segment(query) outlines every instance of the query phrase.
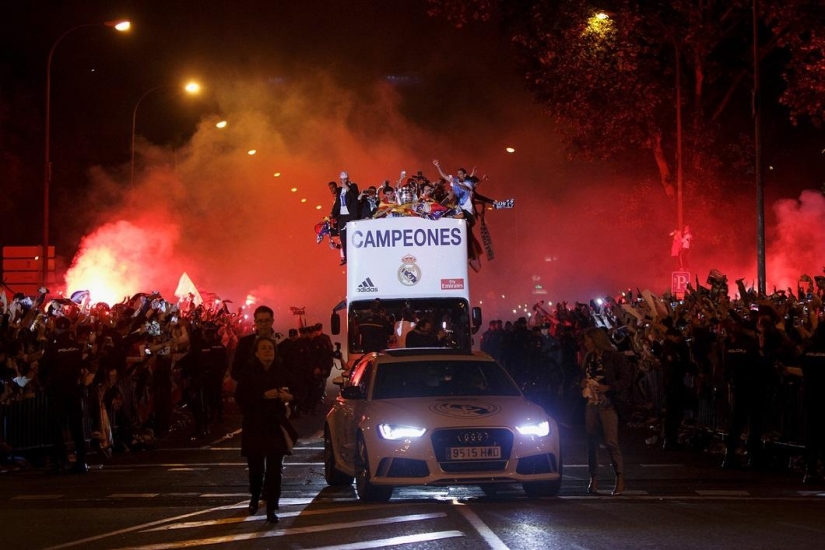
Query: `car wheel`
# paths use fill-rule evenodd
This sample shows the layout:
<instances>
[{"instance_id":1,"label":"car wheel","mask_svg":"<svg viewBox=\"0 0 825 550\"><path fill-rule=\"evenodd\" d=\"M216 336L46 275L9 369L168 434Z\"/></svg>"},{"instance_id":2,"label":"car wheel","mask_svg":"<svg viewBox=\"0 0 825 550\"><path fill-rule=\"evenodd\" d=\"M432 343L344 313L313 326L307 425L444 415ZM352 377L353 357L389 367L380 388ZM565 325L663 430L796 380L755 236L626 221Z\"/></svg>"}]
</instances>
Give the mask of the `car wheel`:
<instances>
[{"instance_id":1,"label":"car wheel","mask_svg":"<svg viewBox=\"0 0 825 550\"><path fill-rule=\"evenodd\" d=\"M548 497L556 496L560 491L562 481L563 465L563 460L560 452L558 459L558 468L559 476L558 480L543 482L523 483L523 488L527 496L531 498Z\"/></svg>"},{"instance_id":2,"label":"car wheel","mask_svg":"<svg viewBox=\"0 0 825 550\"><path fill-rule=\"evenodd\" d=\"M359 500L366 502L385 502L389 500L392 494L393 488L391 487L373 485L370 480L369 463L367 448L362 436L359 435L356 443L355 476L356 487Z\"/></svg>"},{"instance_id":3,"label":"car wheel","mask_svg":"<svg viewBox=\"0 0 825 550\"><path fill-rule=\"evenodd\" d=\"M331 486L344 486L351 485L353 481L353 477L346 474L337 469L334 450L329 428L325 426L324 435L324 473L327 484Z\"/></svg>"}]
</instances>

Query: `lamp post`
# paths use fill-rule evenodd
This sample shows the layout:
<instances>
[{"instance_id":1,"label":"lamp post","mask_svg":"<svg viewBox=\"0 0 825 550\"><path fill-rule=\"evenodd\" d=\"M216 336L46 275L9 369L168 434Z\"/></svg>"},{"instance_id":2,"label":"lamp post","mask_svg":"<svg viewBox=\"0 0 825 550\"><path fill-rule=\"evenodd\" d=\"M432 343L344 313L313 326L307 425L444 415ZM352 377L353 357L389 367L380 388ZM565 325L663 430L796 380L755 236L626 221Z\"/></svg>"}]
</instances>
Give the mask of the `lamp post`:
<instances>
[{"instance_id":1,"label":"lamp post","mask_svg":"<svg viewBox=\"0 0 825 550\"><path fill-rule=\"evenodd\" d=\"M171 85L161 85L150 89L143 93L136 103L133 112L132 122L131 141L130 170L130 186L134 186L135 158L136 123L136 119L138 108L141 103L148 95L157 90L165 88L174 88L177 86ZM200 90L200 85L195 82L189 82L184 86L184 90L190 94L197 94Z\"/></svg>"},{"instance_id":2,"label":"lamp post","mask_svg":"<svg viewBox=\"0 0 825 550\"><path fill-rule=\"evenodd\" d=\"M51 65L55 50L61 41L69 34L81 28L104 25L115 29L120 32L128 31L131 27L130 21L113 21L102 23L91 23L78 25L69 29L59 36L50 49L47 60L46 75L45 107L44 112L44 165L43 188L44 192L43 207L42 271L41 280L42 285L46 286L48 275L49 218L49 204L51 173L50 148L50 98L51 76Z\"/></svg>"},{"instance_id":3,"label":"lamp post","mask_svg":"<svg viewBox=\"0 0 825 550\"><path fill-rule=\"evenodd\" d=\"M752 0L752 27L753 79L753 114L754 124L755 170L757 221L757 271L758 291L763 297L766 293L766 267L765 234L764 203L764 189L762 175L761 119L761 102L758 31L759 15L759 9L758 0Z\"/></svg>"}]
</instances>

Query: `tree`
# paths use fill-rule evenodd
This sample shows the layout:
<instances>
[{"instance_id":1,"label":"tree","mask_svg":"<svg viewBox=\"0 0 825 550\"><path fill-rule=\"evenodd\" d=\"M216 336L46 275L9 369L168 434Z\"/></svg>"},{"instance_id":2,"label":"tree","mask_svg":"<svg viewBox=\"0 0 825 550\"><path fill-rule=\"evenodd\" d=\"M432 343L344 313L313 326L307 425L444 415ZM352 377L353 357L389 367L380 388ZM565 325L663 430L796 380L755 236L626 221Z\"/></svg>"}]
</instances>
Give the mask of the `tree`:
<instances>
[{"instance_id":1,"label":"tree","mask_svg":"<svg viewBox=\"0 0 825 550\"><path fill-rule=\"evenodd\" d=\"M642 151L654 161L662 188L668 196L673 196L673 169L675 165L677 108L682 108L686 122L681 138L684 144L685 164L693 181L704 181L730 167L741 174L742 168L752 166L750 140L752 67L751 26L752 0L672 0L657 2L638 0L606 0L598 4L579 0L429 0L429 15L445 17L459 28L471 21L496 21L514 46L518 63L531 90L546 110L559 124L571 155L602 159L615 158ZM820 0L760 0L759 57L767 79L775 75L773 106L785 106L784 116L794 124L804 119L819 127L823 121L823 99L825 92L825 4Z\"/></svg>"}]
</instances>

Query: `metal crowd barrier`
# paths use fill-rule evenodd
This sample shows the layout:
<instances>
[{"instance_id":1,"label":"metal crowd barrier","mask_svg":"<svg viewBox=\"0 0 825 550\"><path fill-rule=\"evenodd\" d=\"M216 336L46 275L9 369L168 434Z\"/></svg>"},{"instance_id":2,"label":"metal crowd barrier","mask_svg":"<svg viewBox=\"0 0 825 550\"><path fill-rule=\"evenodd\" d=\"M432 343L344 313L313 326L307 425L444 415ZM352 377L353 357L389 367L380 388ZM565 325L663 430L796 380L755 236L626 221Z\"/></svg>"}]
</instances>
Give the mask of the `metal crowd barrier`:
<instances>
[{"instance_id":1,"label":"metal crowd barrier","mask_svg":"<svg viewBox=\"0 0 825 550\"><path fill-rule=\"evenodd\" d=\"M44 390L25 393L21 399L0 405L0 426L2 439L15 450L29 450L50 447L52 443L49 431L48 420L48 398ZM83 399L83 419L84 437L87 442L91 439L93 421L88 404L88 399ZM64 429L64 436L69 443L71 439L66 425Z\"/></svg>"},{"instance_id":2,"label":"metal crowd barrier","mask_svg":"<svg viewBox=\"0 0 825 550\"><path fill-rule=\"evenodd\" d=\"M805 433L804 393L800 378L788 377L780 384L770 388L764 404L763 431L763 441L768 445L780 445L804 448ZM721 437L727 434L731 418L733 403L733 395L728 385L723 382L713 383L696 398L695 403L694 416L696 429ZM650 385L650 395L654 410L661 412L664 408L662 378L658 369L652 369L646 374L646 379Z\"/></svg>"}]
</instances>

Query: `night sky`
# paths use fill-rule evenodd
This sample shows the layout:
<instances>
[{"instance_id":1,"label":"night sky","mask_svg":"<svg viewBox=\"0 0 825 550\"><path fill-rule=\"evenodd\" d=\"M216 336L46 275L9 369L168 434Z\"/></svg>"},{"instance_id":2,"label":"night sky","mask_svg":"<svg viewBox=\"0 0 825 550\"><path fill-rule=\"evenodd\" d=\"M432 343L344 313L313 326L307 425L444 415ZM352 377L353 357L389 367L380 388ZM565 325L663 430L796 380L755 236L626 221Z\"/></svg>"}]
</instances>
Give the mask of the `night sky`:
<instances>
[{"instance_id":1,"label":"night sky","mask_svg":"<svg viewBox=\"0 0 825 550\"><path fill-rule=\"evenodd\" d=\"M274 307L280 323L290 323L288 306L306 306L310 321L322 321L345 292L345 277L336 252L315 243L313 226L330 212L331 199L326 184L344 169L363 187L397 179L400 170L436 175L431 160L438 157L451 172L461 166L491 177L480 189L496 199L516 198L516 209L490 212L488 220L497 256L470 279L473 302L484 301L486 319L516 317L512 309L541 300L583 301L636 286L660 292L669 287L669 247L675 209L659 190L653 163L585 163L569 160L551 122L524 89L507 42L497 36L495 25L475 23L458 30L427 15L424 0L265 2L168 1L108 2L0 2L0 123L2 246L40 244L42 237L43 115L46 57L57 36L76 25L128 18L134 27L125 35L103 26L83 28L68 34L56 49L52 67L52 237L65 272L69 267L69 287L102 285L91 273L103 272L121 295L157 289L169 297L184 270L199 287L240 304L248 294ZM768 217L768 285L788 286L800 273L819 274L825 258L823 179L823 133L771 122L766 132L766 213ZM755 277L754 190L731 190L730 207L719 213L702 209L702 200L686 191L686 220L695 231L694 271L703 281L713 268L750 280ZM136 184L129 185L131 122L137 100L158 85L140 104L137 114ZM204 86L200 96L188 97L177 87L194 78ZM229 123L222 131L214 126L220 119ZM534 293L537 284L548 294Z\"/></svg>"}]
</instances>

